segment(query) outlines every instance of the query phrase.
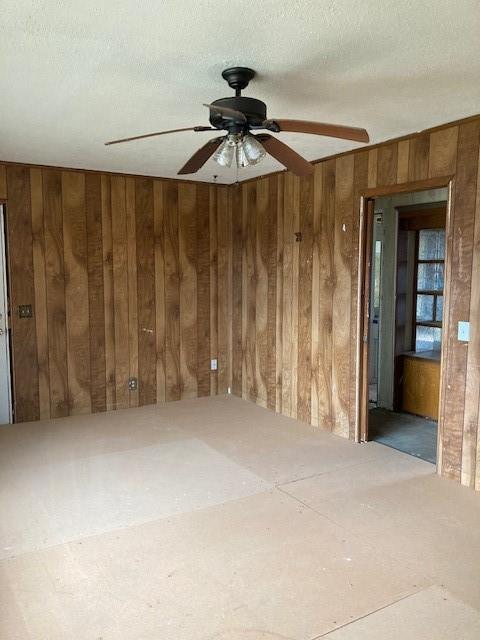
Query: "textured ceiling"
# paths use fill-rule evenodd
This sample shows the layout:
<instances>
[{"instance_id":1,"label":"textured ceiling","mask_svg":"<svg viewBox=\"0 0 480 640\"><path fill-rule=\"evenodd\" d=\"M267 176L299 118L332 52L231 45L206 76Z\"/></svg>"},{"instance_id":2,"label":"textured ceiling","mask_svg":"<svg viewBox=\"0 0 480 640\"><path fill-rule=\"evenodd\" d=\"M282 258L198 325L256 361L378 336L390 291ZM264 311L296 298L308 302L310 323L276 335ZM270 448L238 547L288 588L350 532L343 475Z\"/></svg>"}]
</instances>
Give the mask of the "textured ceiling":
<instances>
[{"instance_id":1,"label":"textured ceiling","mask_svg":"<svg viewBox=\"0 0 480 640\"><path fill-rule=\"evenodd\" d=\"M207 124L208 112L201 104L232 93L220 75L223 68L234 65L252 66L259 74L244 93L266 101L269 117L308 119L366 127L374 143L480 112L480 59L478 47L480 30L480 6L477 0L296 0L222 0L103 0L61 1L2 0L0 51L0 159L170 177L212 133L184 133L104 148L104 140L172 128ZM279 136L310 160L320 158L361 145L314 136L284 133ZM230 183L236 180L235 169L225 170L210 160L195 178ZM253 168L240 169L240 180L278 170L281 166L270 158Z\"/></svg>"}]
</instances>

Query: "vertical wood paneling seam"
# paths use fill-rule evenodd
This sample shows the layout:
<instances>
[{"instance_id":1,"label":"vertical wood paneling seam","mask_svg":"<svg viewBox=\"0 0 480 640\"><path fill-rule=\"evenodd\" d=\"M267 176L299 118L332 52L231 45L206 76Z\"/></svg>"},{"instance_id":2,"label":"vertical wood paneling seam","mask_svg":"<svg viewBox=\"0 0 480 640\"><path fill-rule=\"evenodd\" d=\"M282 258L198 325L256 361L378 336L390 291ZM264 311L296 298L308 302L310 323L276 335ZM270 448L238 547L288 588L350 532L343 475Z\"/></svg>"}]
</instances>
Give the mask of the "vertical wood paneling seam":
<instances>
[{"instance_id":1,"label":"vertical wood paneling seam","mask_svg":"<svg viewBox=\"0 0 480 640\"><path fill-rule=\"evenodd\" d=\"M219 186L217 200L217 223L218 245L218 268L217 272L218 284L217 314L218 320L218 350L219 358L217 375L218 377L218 392L224 395L227 391L229 371L228 358L229 330L228 307L229 293L228 289L229 283L229 254L228 195L228 188L223 186Z\"/></svg>"},{"instance_id":2,"label":"vertical wood paneling seam","mask_svg":"<svg viewBox=\"0 0 480 640\"><path fill-rule=\"evenodd\" d=\"M334 432L340 435L348 437L350 430L350 398L349 385L350 363L350 317L345 321L345 308L351 308L351 239L351 230L353 210L353 199L354 159L353 155L342 157L336 160L335 205L335 256L334 260L335 278L335 284L333 294L333 319L332 404L334 411ZM348 380L348 387L345 391L345 380Z\"/></svg>"},{"instance_id":3,"label":"vertical wood paneling seam","mask_svg":"<svg viewBox=\"0 0 480 640\"><path fill-rule=\"evenodd\" d=\"M268 178L256 182L256 208L255 231L255 269L256 279L255 302L255 362L254 373L256 381L256 402L262 406L267 407L267 386L266 382L267 340L268 294L268 273L265 261L265 245L267 241L265 234L265 224L268 205Z\"/></svg>"},{"instance_id":4,"label":"vertical wood paneling seam","mask_svg":"<svg viewBox=\"0 0 480 640\"><path fill-rule=\"evenodd\" d=\"M292 376L292 293L293 284L292 275L293 237L294 232L293 195L293 177L290 173L286 173L283 182L283 252L282 275L283 284L282 291L283 295L282 306L282 413L288 417L292 416L291 382Z\"/></svg>"},{"instance_id":5,"label":"vertical wood paneling seam","mask_svg":"<svg viewBox=\"0 0 480 640\"><path fill-rule=\"evenodd\" d=\"M312 233L313 237L312 256L312 298L311 305L312 311L311 334L311 374L310 378L311 410L311 424L315 426L319 426L319 397L320 393L319 384L319 359L320 345L319 341L320 327L320 228L321 203L323 172L323 166L320 164L315 167L313 193L313 228Z\"/></svg>"},{"instance_id":6,"label":"vertical wood paneling seam","mask_svg":"<svg viewBox=\"0 0 480 640\"><path fill-rule=\"evenodd\" d=\"M92 405L92 412L106 411L106 376L105 323L104 286L103 259L102 198L101 175L94 173L85 175L85 191L87 242L87 276L89 305L90 377L90 390Z\"/></svg>"},{"instance_id":7,"label":"vertical wood paneling seam","mask_svg":"<svg viewBox=\"0 0 480 640\"><path fill-rule=\"evenodd\" d=\"M136 232L136 207L135 178L126 177L125 192L126 227L127 237L127 267L128 271L127 284L127 303L128 325L128 358L129 366L128 377L138 379L138 294L137 274L138 258L136 248L137 235ZM138 406L139 402L138 386L136 390L129 390L128 401L130 407Z\"/></svg>"},{"instance_id":8,"label":"vertical wood paneling seam","mask_svg":"<svg viewBox=\"0 0 480 640\"><path fill-rule=\"evenodd\" d=\"M210 243L209 244L209 260L210 296L209 300L210 312L210 359L218 358L218 244L217 215L216 215L218 195L218 187L213 186L209 188L209 204L208 208L209 228ZM216 395L218 392L218 379L217 372L209 369L210 373L210 395Z\"/></svg>"},{"instance_id":9,"label":"vertical wood paneling seam","mask_svg":"<svg viewBox=\"0 0 480 640\"><path fill-rule=\"evenodd\" d=\"M46 281L48 336L48 354L50 385L50 409L51 417L62 417L68 415L68 391L69 387L67 359L66 326L64 248L61 171L56 170L42 170L44 218L44 232L46 259Z\"/></svg>"},{"instance_id":10,"label":"vertical wood paneling seam","mask_svg":"<svg viewBox=\"0 0 480 640\"><path fill-rule=\"evenodd\" d=\"M276 184L277 194L276 211L277 219L276 252L276 314L275 372L276 389L275 410L279 413L283 413L282 402L282 381L283 359L283 347L282 345L283 335L283 259L284 246L283 240L284 222L283 187L284 177L282 173L277 178Z\"/></svg>"},{"instance_id":11,"label":"vertical wood paneling seam","mask_svg":"<svg viewBox=\"0 0 480 640\"><path fill-rule=\"evenodd\" d=\"M156 323L155 266L153 179L145 178L135 178L136 243L137 259L137 292L138 352L139 378L138 399L139 405L154 404L157 398L156 381L157 370L156 353Z\"/></svg>"},{"instance_id":12,"label":"vertical wood paneling seam","mask_svg":"<svg viewBox=\"0 0 480 640\"><path fill-rule=\"evenodd\" d=\"M312 362L311 358L312 338L311 334L312 328L312 291L313 275L312 271L313 251L313 176L300 179L299 206L299 229L302 234L302 239L299 245L299 269L298 276L299 280L298 299L298 362L297 411L298 419L311 424L311 380Z\"/></svg>"},{"instance_id":13,"label":"vertical wood paneling seam","mask_svg":"<svg viewBox=\"0 0 480 640\"><path fill-rule=\"evenodd\" d=\"M210 202L210 186L198 185L196 197L196 213L197 217L196 230L197 256L196 266L197 274L197 289L196 294L197 314L196 333L197 353L196 357L197 375L197 391L199 396L207 396L211 394L210 349L210 230L210 214L209 210Z\"/></svg>"},{"instance_id":14,"label":"vertical wood paneling seam","mask_svg":"<svg viewBox=\"0 0 480 640\"><path fill-rule=\"evenodd\" d=\"M128 316L128 295L126 217L126 178L122 176L113 176L111 180L112 241L113 292L114 334L115 362L115 384L116 408L129 408L129 391L128 387L129 365Z\"/></svg>"},{"instance_id":15,"label":"vertical wood paneling seam","mask_svg":"<svg viewBox=\"0 0 480 640\"><path fill-rule=\"evenodd\" d=\"M277 178L268 177L268 205L266 226L267 228L267 264L268 286L267 317L267 407L274 411L276 407L277 397L276 384L277 380L276 343L277 321L277 231L277 197L278 183Z\"/></svg>"},{"instance_id":16,"label":"vertical wood paneling seam","mask_svg":"<svg viewBox=\"0 0 480 640\"><path fill-rule=\"evenodd\" d=\"M112 226L111 187L111 177L104 174L101 177L101 200L102 234L103 273L104 287L104 313L105 323L104 327L105 339L105 366L106 388L106 410L112 410L116 408L115 372L116 371L115 338L114 292L113 271L113 249Z\"/></svg>"},{"instance_id":17,"label":"vertical wood paneling seam","mask_svg":"<svg viewBox=\"0 0 480 640\"><path fill-rule=\"evenodd\" d=\"M292 237L293 246L292 253L292 342L291 365L292 369L291 390L291 412L292 417L297 418L298 396L298 353L299 349L298 340L298 330L299 326L298 319L298 308L299 278L299 255L300 249L299 242L294 242ZM300 201L299 184L300 180L296 175L293 179L293 216L294 218L293 229L294 234L300 230Z\"/></svg>"},{"instance_id":18,"label":"vertical wood paneling seam","mask_svg":"<svg viewBox=\"0 0 480 640\"><path fill-rule=\"evenodd\" d=\"M64 253L66 332L69 414L88 413L92 411L90 384L91 377L90 366L90 338L88 286L88 253L85 174L80 172L63 171L62 176L63 247Z\"/></svg>"},{"instance_id":19,"label":"vertical wood paneling seam","mask_svg":"<svg viewBox=\"0 0 480 640\"><path fill-rule=\"evenodd\" d=\"M232 393L242 396L242 300L243 296L242 277L242 211L241 188L236 184L232 190L232 231L231 235L232 251L232 312L231 316L232 332Z\"/></svg>"},{"instance_id":20,"label":"vertical wood paneling seam","mask_svg":"<svg viewBox=\"0 0 480 640\"><path fill-rule=\"evenodd\" d=\"M247 192L248 186L241 187L241 210L242 222L241 226L242 258L241 276L242 282L242 304L241 313L242 317L241 324L242 360L242 399L248 399L247 374L247 333L248 311L247 300L248 302L248 273L247 250L247 244L248 240L247 235Z\"/></svg>"},{"instance_id":21,"label":"vertical wood paneling seam","mask_svg":"<svg viewBox=\"0 0 480 640\"><path fill-rule=\"evenodd\" d=\"M166 401L166 320L165 315L166 293L165 266L165 206L164 183L156 179L153 184L154 230L154 247L156 307L155 319L156 341L155 351L156 365L156 399L157 403Z\"/></svg>"},{"instance_id":22,"label":"vertical wood paneling seam","mask_svg":"<svg viewBox=\"0 0 480 640\"><path fill-rule=\"evenodd\" d=\"M180 365L179 361L180 341L179 296L179 268L178 229L178 186L170 183L166 187L165 192L164 243L165 269L165 302L166 340L165 344L166 380L166 400L180 400L181 392Z\"/></svg>"},{"instance_id":23,"label":"vertical wood paneling seam","mask_svg":"<svg viewBox=\"0 0 480 640\"><path fill-rule=\"evenodd\" d=\"M179 216L178 235L180 270L180 364L181 386L181 398L189 398L196 397L198 390L197 328L196 324L198 319L197 298L198 276L197 272L198 260L196 202L197 194L195 185L181 185L179 189Z\"/></svg>"},{"instance_id":24,"label":"vertical wood paneling seam","mask_svg":"<svg viewBox=\"0 0 480 640\"><path fill-rule=\"evenodd\" d=\"M43 196L43 183L42 170L38 168L31 168L30 173L33 254L35 293L35 323L37 338L37 352L39 379L39 419L50 418L50 388L49 365L47 301L45 251L45 230ZM36 195L38 201L34 202L34 182L38 182L37 187L39 191Z\"/></svg>"},{"instance_id":25,"label":"vertical wood paneling seam","mask_svg":"<svg viewBox=\"0 0 480 640\"><path fill-rule=\"evenodd\" d=\"M228 207L228 223L227 227L228 249L228 265L227 269L228 279L227 289L228 297L227 328L227 347L228 369L227 373L228 389L231 392L233 384L233 329L232 325L233 301L233 250L232 241L233 219L233 196L231 188L227 189Z\"/></svg>"},{"instance_id":26,"label":"vertical wood paneling seam","mask_svg":"<svg viewBox=\"0 0 480 640\"><path fill-rule=\"evenodd\" d=\"M66 307L66 292L65 269L65 247L64 238L62 234L63 270L63 290L64 302L65 324L65 353L68 354L68 342L66 326L68 321ZM66 388L67 396L66 400L67 404L67 416L70 409L69 393L70 385L68 366L68 362L67 360L66 375ZM60 197L62 218L62 229L64 223L63 200L63 186L61 181L61 193Z\"/></svg>"}]
</instances>

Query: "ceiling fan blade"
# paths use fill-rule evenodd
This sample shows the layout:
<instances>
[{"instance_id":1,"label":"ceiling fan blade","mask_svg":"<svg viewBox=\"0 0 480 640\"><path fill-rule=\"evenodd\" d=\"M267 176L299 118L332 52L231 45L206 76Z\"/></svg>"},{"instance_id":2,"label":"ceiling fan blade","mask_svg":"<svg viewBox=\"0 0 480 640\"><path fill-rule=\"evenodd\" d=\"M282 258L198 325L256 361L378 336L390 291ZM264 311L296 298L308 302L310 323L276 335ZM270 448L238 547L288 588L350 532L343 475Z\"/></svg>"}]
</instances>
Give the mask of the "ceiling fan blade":
<instances>
[{"instance_id":1,"label":"ceiling fan blade","mask_svg":"<svg viewBox=\"0 0 480 640\"><path fill-rule=\"evenodd\" d=\"M267 152L282 164L289 170L299 176L306 176L311 175L314 171L313 165L301 156L290 147L278 139L268 134L261 134L254 136L263 146Z\"/></svg>"},{"instance_id":2,"label":"ceiling fan blade","mask_svg":"<svg viewBox=\"0 0 480 640\"><path fill-rule=\"evenodd\" d=\"M147 138L153 137L161 135L180 132L187 131L200 131L215 130L211 127L207 126L196 126L194 127L182 128L151 133L120 139L109 141L105 143L104 142L105 146Z\"/></svg>"},{"instance_id":3,"label":"ceiling fan blade","mask_svg":"<svg viewBox=\"0 0 480 640\"><path fill-rule=\"evenodd\" d=\"M247 122L246 116L242 112L232 109L225 107L218 106L214 104L208 104L204 103L203 107L204 106L226 118L230 118L240 122Z\"/></svg>"},{"instance_id":4,"label":"ceiling fan blade","mask_svg":"<svg viewBox=\"0 0 480 640\"><path fill-rule=\"evenodd\" d=\"M295 132L319 135L344 139L367 143L370 139L366 129L332 124L309 121L282 119L265 120L263 124L265 128L275 132L287 131L288 132Z\"/></svg>"},{"instance_id":5,"label":"ceiling fan blade","mask_svg":"<svg viewBox=\"0 0 480 640\"><path fill-rule=\"evenodd\" d=\"M197 150L193 155L179 171L177 175L180 175L196 173L209 159L214 153L226 137L222 136L211 140Z\"/></svg>"}]
</instances>

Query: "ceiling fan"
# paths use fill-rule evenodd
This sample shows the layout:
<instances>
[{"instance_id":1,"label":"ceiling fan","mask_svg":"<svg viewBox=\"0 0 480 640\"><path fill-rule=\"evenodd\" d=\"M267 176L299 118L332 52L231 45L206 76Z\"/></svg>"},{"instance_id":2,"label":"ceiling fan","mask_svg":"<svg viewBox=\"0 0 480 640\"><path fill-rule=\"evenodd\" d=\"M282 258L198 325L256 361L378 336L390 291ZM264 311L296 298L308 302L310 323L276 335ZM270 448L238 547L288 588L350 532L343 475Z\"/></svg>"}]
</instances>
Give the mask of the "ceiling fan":
<instances>
[{"instance_id":1,"label":"ceiling fan","mask_svg":"<svg viewBox=\"0 0 480 640\"><path fill-rule=\"evenodd\" d=\"M305 176L313 173L313 165L287 145L269 133L252 134L252 131L265 130L274 133L285 132L296 132L326 136L367 143L369 139L366 129L310 121L283 119L267 119L267 111L265 103L258 99L242 96L241 92L255 75L255 71L245 67L233 67L223 71L222 76L235 91L235 96L219 99L210 104L203 105L209 108L210 114L209 119L211 126L199 126L168 130L109 141L104 145L110 145L184 131L227 131L226 135L214 138L199 148L179 171L178 175L192 174L198 171L211 157L221 166L230 167L235 159L238 167L253 165L261 161L268 153L296 175Z\"/></svg>"}]
</instances>

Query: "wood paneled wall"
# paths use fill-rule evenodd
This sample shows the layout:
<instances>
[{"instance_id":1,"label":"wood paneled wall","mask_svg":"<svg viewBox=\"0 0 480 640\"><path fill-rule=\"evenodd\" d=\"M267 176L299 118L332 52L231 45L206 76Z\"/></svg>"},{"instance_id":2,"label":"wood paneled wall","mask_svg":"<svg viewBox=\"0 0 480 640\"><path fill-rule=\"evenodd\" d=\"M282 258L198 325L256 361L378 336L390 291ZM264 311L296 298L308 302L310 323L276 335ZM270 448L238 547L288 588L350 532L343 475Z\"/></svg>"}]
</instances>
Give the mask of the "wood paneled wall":
<instances>
[{"instance_id":1,"label":"wood paneled wall","mask_svg":"<svg viewBox=\"0 0 480 640\"><path fill-rule=\"evenodd\" d=\"M22 421L92 412L226 392L231 376L231 199L228 187L116 175L6 164L0 166L0 198L7 202L7 213L12 321L15 420ZM19 319L17 305L32 304L33 319ZM138 391L128 391L129 377L138 378ZM218 372L209 371L212 357L218 358Z\"/></svg>"},{"instance_id":2,"label":"wood paneled wall","mask_svg":"<svg viewBox=\"0 0 480 640\"><path fill-rule=\"evenodd\" d=\"M480 490L479 398L480 394L480 200L479 151L480 118L468 121L369 149L350 153L316 164L314 177L300 179L289 173L282 173L233 187L233 253L232 376L234 393L281 413L328 429L341 436L353 438L357 407L356 387L357 371L357 297L359 250L360 197L370 188L384 188L432 178L454 176L450 228L450 267L447 283L449 301L444 339L445 357L442 415L443 430L440 436L439 471L444 475ZM471 320L471 343L457 341L458 320ZM302 242L296 242L295 232L302 232Z\"/></svg>"},{"instance_id":3,"label":"wood paneled wall","mask_svg":"<svg viewBox=\"0 0 480 640\"><path fill-rule=\"evenodd\" d=\"M359 253L360 196L370 189L382 190L432 178L453 177L446 303L439 473L480 490L480 198L479 155L480 117L317 163L312 178L300 179L287 172L229 187L0 163L0 199L7 200L16 420L20 421L96 411L226 392L230 384L234 393L276 411L328 429L341 436L354 438L357 413L357 296ZM471 320L470 343L458 342L456 332L458 320ZM33 304L34 318L20 320L16 311L19 304ZM138 377L138 392L128 392L128 377ZM219 372L210 372L210 357L219 358Z\"/></svg>"}]
</instances>

